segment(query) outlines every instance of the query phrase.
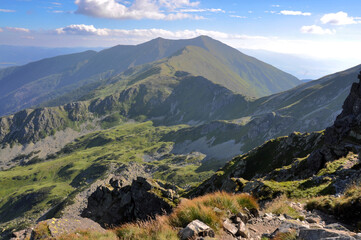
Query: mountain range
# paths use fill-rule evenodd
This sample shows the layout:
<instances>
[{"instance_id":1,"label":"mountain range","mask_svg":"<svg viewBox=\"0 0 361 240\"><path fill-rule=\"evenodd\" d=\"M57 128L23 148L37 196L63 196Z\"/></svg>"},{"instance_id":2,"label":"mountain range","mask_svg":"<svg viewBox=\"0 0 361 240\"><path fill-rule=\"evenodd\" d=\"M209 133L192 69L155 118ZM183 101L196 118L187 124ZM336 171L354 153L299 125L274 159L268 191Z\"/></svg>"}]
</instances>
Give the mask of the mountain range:
<instances>
[{"instance_id":1,"label":"mountain range","mask_svg":"<svg viewBox=\"0 0 361 240\"><path fill-rule=\"evenodd\" d=\"M203 36L194 39L186 40L168 40L159 38L136 46L125 46L121 45L98 52L90 51L45 59L22 66L9 68L0 71L1 95L0 103L1 103L0 115L8 114L26 108L33 107L54 99L65 99L69 101L79 100L85 94L85 90L89 91L106 84L109 78L115 77L126 70L132 71L139 66L143 69L150 68L146 64L165 58L172 61L173 67L180 67L197 76L208 77L221 83L227 88L234 92L255 97L263 96L289 89L301 83L298 79L271 66L246 55L218 41ZM186 66L186 58L190 56L194 62ZM183 49L188 46L194 46L193 48ZM62 100L55 103L66 103ZM64 93L67 97L63 97Z\"/></svg>"},{"instance_id":2,"label":"mountain range","mask_svg":"<svg viewBox=\"0 0 361 240\"><path fill-rule=\"evenodd\" d=\"M198 196L217 189L235 191L232 176L240 179L238 184L254 184L258 176L274 179L277 169L281 168L290 175L288 164L297 169L295 158L304 158L320 147L324 140L322 130L332 125L335 119L342 111L342 105L361 70L361 65L305 83L274 67L242 53L220 42L204 36L195 39L183 40L168 40L159 38L136 46L117 46L97 52L89 51L45 59L22 66L6 68L0 71L0 82L3 86L0 91L0 169L0 225L5 233L14 228L19 229L42 219L71 215L84 208L84 199L89 197L94 189L112 176L123 176L128 183L140 176L157 179L175 185L174 189L182 188L186 196ZM302 134L294 131L306 132L321 131L309 134ZM252 189L260 198L264 196ZM205 180L201 187L195 187ZM321 164L318 170L326 166Z\"/></svg>"}]
</instances>

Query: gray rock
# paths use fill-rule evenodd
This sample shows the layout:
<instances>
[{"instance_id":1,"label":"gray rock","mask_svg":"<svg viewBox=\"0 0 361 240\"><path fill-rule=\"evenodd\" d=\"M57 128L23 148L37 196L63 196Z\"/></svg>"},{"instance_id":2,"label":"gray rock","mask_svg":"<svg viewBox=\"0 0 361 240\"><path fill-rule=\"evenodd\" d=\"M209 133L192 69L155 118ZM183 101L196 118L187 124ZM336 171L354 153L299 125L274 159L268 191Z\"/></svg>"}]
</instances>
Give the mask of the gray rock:
<instances>
[{"instance_id":1,"label":"gray rock","mask_svg":"<svg viewBox=\"0 0 361 240\"><path fill-rule=\"evenodd\" d=\"M312 217L308 217L304 220L306 221L308 221L306 222L313 224L311 223L316 223L316 224L320 223L321 220L318 218Z\"/></svg>"},{"instance_id":2,"label":"gray rock","mask_svg":"<svg viewBox=\"0 0 361 240\"><path fill-rule=\"evenodd\" d=\"M194 239L198 237L214 237L215 235L214 231L207 225L204 223L198 220L194 220L185 227L184 229L180 230L179 235L180 239L183 240Z\"/></svg>"},{"instance_id":3,"label":"gray rock","mask_svg":"<svg viewBox=\"0 0 361 240\"><path fill-rule=\"evenodd\" d=\"M342 232L335 231L326 229L309 229L303 228L305 229L300 229L299 238L305 240L324 240L328 239L347 240L355 240L355 238Z\"/></svg>"},{"instance_id":4,"label":"gray rock","mask_svg":"<svg viewBox=\"0 0 361 240\"><path fill-rule=\"evenodd\" d=\"M249 233L247 228L245 224L241 221L237 224L237 226L238 230L236 234L236 236L241 236L239 237L247 238L249 237Z\"/></svg>"},{"instance_id":5,"label":"gray rock","mask_svg":"<svg viewBox=\"0 0 361 240\"><path fill-rule=\"evenodd\" d=\"M233 224L232 223L229 219L226 219L223 223L223 227L225 231L233 235L233 236L237 236L236 235L239 229Z\"/></svg>"},{"instance_id":6,"label":"gray rock","mask_svg":"<svg viewBox=\"0 0 361 240\"><path fill-rule=\"evenodd\" d=\"M332 224L326 225L325 228L328 229L336 230L345 231L349 231L347 228L338 223L334 223Z\"/></svg>"},{"instance_id":7,"label":"gray rock","mask_svg":"<svg viewBox=\"0 0 361 240\"><path fill-rule=\"evenodd\" d=\"M249 219L249 216L248 215L241 212L237 213L236 216L240 218L244 223L247 223Z\"/></svg>"}]
</instances>

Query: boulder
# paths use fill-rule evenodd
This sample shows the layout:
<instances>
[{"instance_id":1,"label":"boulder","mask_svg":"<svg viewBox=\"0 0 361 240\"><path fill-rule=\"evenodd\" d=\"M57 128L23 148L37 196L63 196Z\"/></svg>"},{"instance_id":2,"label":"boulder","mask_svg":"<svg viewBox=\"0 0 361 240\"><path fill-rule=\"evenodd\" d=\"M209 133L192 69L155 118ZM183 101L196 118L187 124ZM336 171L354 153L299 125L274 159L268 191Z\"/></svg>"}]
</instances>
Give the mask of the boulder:
<instances>
[{"instance_id":1,"label":"boulder","mask_svg":"<svg viewBox=\"0 0 361 240\"><path fill-rule=\"evenodd\" d=\"M100 233L105 233L105 229L104 229L97 223L89 219L85 218L78 218L74 219L68 218L61 218L57 219L53 218L43 221L39 222L34 228L29 235L27 235L25 239L35 240L40 239L55 239L63 235L68 234L74 233L80 230L88 231L86 230L94 231ZM16 239L24 239L22 238L13 238Z\"/></svg>"},{"instance_id":2,"label":"boulder","mask_svg":"<svg viewBox=\"0 0 361 240\"><path fill-rule=\"evenodd\" d=\"M202 222L198 220L194 220L181 230L180 229L179 235L180 239L183 240L194 239L198 237L215 237L215 234L213 230L209 226Z\"/></svg>"},{"instance_id":3,"label":"boulder","mask_svg":"<svg viewBox=\"0 0 361 240\"><path fill-rule=\"evenodd\" d=\"M223 223L223 227L225 231L233 235L233 236L237 236L236 235L239 229L233 224L232 223L229 219L226 219Z\"/></svg>"},{"instance_id":4,"label":"boulder","mask_svg":"<svg viewBox=\"0 0 361 240\"><path fill-rule=\"evenodd\" d=\"M112 188L101 186L89 197L87 208L84 209L82 213L82 217L87 217L99 223L103 226L112 226L137 220L146 220L150 218L154 218L156 215L160 215L171 212L179 200L179 198L175 191L171 189L165 189L155 180L139 177L131 183L131 185L121 187L122 183L118 180L112 179L110 181Z\"/></svg>"},{"instance_id":5,"label":"boulder","mask_svg":"<svg viewBox=\"0 0 361 240\"><path fill-rule=\"evenodd\" d=\"M345 232L340 231L336 231L327 229L312 229L302 228L301 230L300 228L299 238L305 240L324 240L328 239L347 240L355 240L355 238L349 235Z\"/></svg>"},{"instance_id":6,"label":"boulder","mask_svg":"<svg viewBox=\"0 0 361 240\"><path fill-rule=\"evenodd\" d=\"M236 225L238 230L236 234L236 236L239 236L243 238L247 238L249 237L249 233L247 228L245 224L246 223L244 223L241 221Z\"/></svg>"}]
</instances>

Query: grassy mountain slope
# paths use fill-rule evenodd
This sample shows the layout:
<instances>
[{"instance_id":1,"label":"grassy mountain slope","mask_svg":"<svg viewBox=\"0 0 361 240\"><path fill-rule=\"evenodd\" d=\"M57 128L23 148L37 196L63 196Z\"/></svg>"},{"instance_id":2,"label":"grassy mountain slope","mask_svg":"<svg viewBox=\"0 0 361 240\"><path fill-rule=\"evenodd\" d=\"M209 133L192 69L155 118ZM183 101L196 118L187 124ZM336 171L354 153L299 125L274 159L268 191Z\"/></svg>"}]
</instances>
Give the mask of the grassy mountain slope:
<instances>
[{"instance_id":1,"label":"grassy mountain slope","mask_svg":"<svg viewBox=\"0 0 361 240\"><path fill-rule=\"evenodd\" d=\"M0 227L9 226L9 221L17 227L24 221L37 219L48 209L56 206L60 207L64 200L70 201L73 195L87 187L96 180L121 170L129 163L138 163L144 165L154 177L185 187L196 184L210 176L214 171L201 168L204 155L195 153L187 155L170 153L174 143L170 141L161 141L162 137L170 131L179 129L186 126L162 127L154 127L150 121L144 123L125 123L113 128L92 133L79 138L72 143L67 145L59 152L47 159L43 159L4 171L0 171Z\"/></svg>"},{"instance_id":2,"label":"grassy mountain slope","mask_svg":"<svg viewBox=\"0 0 361 240\"><path fill-rule=\"evenodd\" d=\"M215 145L225 143L229 146L239 145L239 150L233 154L245 153L260 145L265 141L281 136L285 136L294 131L303 132L319 131L326 128L331 125L342 108L342 103L349 93L352 83L356 81L357 77L357 73L361 70L361 65L338 73L333 74L317 80L303 84L297 87L284 92L251 101L246 104L247 108L244 108L235 119L224 121L217 121L181 130L171 136L181 148L190 151L195 150L199 148L199 141L206 137L207 145L211 148Z\"/></svg>"},{"instance_id":3,"label":"grassy mountain slope","mask_svg":"<svg viewBox=\"0 0 361 240\"><path fill-rule=\"evenodd\" d=\"M301 83L296 78L260 61L242 54L236 50L210 38L202 36L197 38L186 40L168 40L159 38L136 46L117 46L97 52L89 51L84 53L67 55L46 59L33 63L0 71L0 81L3 85L0 94L4 97L0 98L1 107L0 111L1 115L12 113L25 108L34 106L58 98L57 104L63 104L78 100L84 95L100 86L108 84L110 78L119 74L130 68L169 57L187 46L197 46L206 50L197 54L207 54L199 60L212 60L212 66L219 65L216 69L223 70L222 75L212 75L214 79L222 77L222 83L231 90L240 93L247 93L253 96L262 96L291 88ZM212 70L207 64L196 64L203 69L198 69L198 73L205 77L210 77ZM59 101L63 95L67 96ZM210 54L214 56L209 59Z\"/></svg>"}]
</instances>

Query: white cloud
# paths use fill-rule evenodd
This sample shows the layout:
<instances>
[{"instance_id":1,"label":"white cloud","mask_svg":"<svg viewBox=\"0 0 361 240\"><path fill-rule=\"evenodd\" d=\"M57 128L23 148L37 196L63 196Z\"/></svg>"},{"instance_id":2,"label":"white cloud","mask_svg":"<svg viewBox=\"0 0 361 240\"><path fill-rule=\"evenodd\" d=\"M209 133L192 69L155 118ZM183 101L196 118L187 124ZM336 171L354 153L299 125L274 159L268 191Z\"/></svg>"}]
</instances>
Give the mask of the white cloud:
<instances>
[{"instance_id":1,"label":"white cloud","mask_svg":"<svg viewBox=\"0 0 361 240\"><path fill-rule=\"evenodd\" d=\"M0 32L3 32L3 30L4 29L0 28Z\"/></svg>"},{"instance_id":2,"label":"white cloud","mask_svg":"<svg viewBox=\"0 0 361 240\"><path fill-rule=\"evenodd\" d=\"M197 9L191 8L193 9L181 9L178 11L183 12L190 12L188 13L197 12L211 12L216 13L218 12L225 13L225 11L221 9L217 8L218 9L213 8L203 9L199 9L195 8Z\"/></svg>"},{"instance_id":3,"label":"white cloud","mask_svg":"<svg viewBox=\"0 0 361 240\"><path fill-rule=\"evenodd\" d=\"M50 3L57 6L61 6L62 4L63 3L56 2L52 2Z\"/></svg>"},{"instance_id":4,"label":"white cloud","mask_svg":"<svg viewBox=\"0 0 361 240\"><path fill-rule=\"evenodd\" d=\"M273 7L280 7L280 5L270 5Z\"/></svg>"},{"instance_id":5,"label":"white cloud","mask_svg":"<svg viewBox=\"0 0 361 240\"><path fill-rule=\"evenodd\" d=\"M172 39L187 38L193 38L198 36L205 35L215 38L222 39L237 39L241 40L248 39L263 39L266 37L258 36L254 36L235 34L230 34L222 32L217 31L203 30L202 29L190 30L172 31L161 29L134 29L130 30L120 29L110 29L104 28L100 29L96 28L92 25L85 25L83 24L77 25L73 24L63 28L59 28L54 31L58 34L67 35L88 35L105 36L123 38L137 38L141 41L158 37L168 38Z\"/></svg>"},{"instance_id":6,"label":"white cloud","mask_svg":"<svg viewBox=\"0 0 361 240\"><path fill-rule=\"evenodd\" d=\"M230 17L235 18L243 19L248 18L246 16L232 15L230 15Z\"/></svg>"},{"instance_id":7,"label":"white cloud","mask_svg":"<svg viewBox=\"0 0 361 240\"><path fill-rule=\"evenodd\" d=\"M1 12L9 13L16 12L15 10L5 9L0 9L0 13Z\"/></svg>"},{"instance_id":8,"label":"white cloud","mask_svg":"<svg viewBox=\"0 0 361 240\"><path fill-rule=\"evenodd\" d=\"M358 23L354 20L358 18L356 18L348 16L348 13L342 11L335 13L333 13L326 14L321 18L321 22L324 24L339 25L357 24L355 23Z\"/></svg>"},{"instance_id":9,"label":"white cloud","mask_svg":"<svg viewBox=\"0 0 361 240\"><path fill-rule=\"evenodd\" d=\"M14 32L24 32L28 33L31 31L28 29L24 28L10 27L6 27L5 26L6 30Z\"/></svg>"},{"instance_id":10,"label":"white cloud","mask_svg":"<svg viewBox=\"0 0 361 240\"><path fill-rule=\"evenodd\" d=\"M179 8L186 7L193 7L197 6L200 2L191 2L188 0L136 0L129 6L120 3L115 0L76 0L75 3L78 7L76 13L82 14L94 17L104 18L121 19L150 19L163 20L192 19L204 19L198 16L184 13L169 13L169 11L174 11ZM165 10L162 9L167 9L167 13Z\"/></svg>"},{"instance_id":11,"label":"white cloud","mask_svg":"<svg viewBox=\"0 0 361 240\"><path fill-rule=\"evenodd\" d=\"M310 25L312 26L304 26L300 29L302 33L315 34L320 35L331 34L335 34L336 32L336 30L332 29L324 29L320 26L314 25Z\"/></svg>"},{"instance_id":12,"label":"white cloud","mask_svg":"<svg viewBox=\"0 0 361 240\"><path fill-rule=\"evenodd\" d=\"M66 27L62 28L59 28L55 30L58 34L65 34L84 35L92 35L105 36L109 35L110 30L108 29L98 29L91 25L78 24L80 25L73 24L75 25L70 25Z\"/></svg>"},{"instance_id":13,"label":"white cloud","mask_svg":"<svg viewBox=\"0 0 361 240\"><path fill-rule=\"evenodd\" d=\"M162 6L166 7L166 8L174 10L175 9L183 7L194 7L199 5L199 2L191 2L188 0L159 0L159 5Z\"/></svg>"},{"instance_id":14,"label":"white cloud","mask_svg":"<svg viewBox=\"0 0 361 240\"><path fill-rule=\"evenodd\" d=\"M284 10L280 12L280 14L285 15L289 15L298 16L296 15L303 16L311 16L311 13L309 12L293 11L289 10Z\"/></svg>"}]
</instances>

